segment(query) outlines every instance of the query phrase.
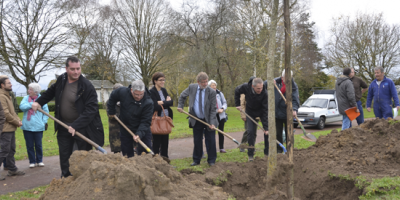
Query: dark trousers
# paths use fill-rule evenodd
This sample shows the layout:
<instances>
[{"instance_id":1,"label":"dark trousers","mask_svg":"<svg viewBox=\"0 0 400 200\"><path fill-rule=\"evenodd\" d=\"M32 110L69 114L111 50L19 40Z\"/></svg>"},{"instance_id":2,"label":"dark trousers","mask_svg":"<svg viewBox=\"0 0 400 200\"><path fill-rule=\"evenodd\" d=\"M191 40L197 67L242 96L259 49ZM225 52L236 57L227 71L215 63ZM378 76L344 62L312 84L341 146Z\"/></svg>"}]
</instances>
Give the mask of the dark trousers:
<instances>
[{"instance_id":1,"label":"dark trousers","mask_svg":"<svg viewBox=\"0 0 400 200\"><path fill-rule=\"evenodd\" d=\"M134 144L136 144L136 143L131 135L123 134L121 133L120 137L121 141L121 146L122 154L123 156L127 156L129 158L134 156ZM146 134L141 138L140 138L143 143L149 148L152 149L151 138L152 140L152 135L150 131L150 130L146 132ZM142 153L142 152L146 152L145 148L143 147L139 144L137 148L138 154L139 155L143 154Z\"/></svg>"},{"instance_id":2,"label":"dark trousers","mask_svg":"<svg viewBox=\"0 0 400 200\"><path fill-rule=\"evenodd\" d=\"M43 131L35 132L29 131L25 131L26 130L23 131L27 149L27 151L29 159L29 163L32 164L39 163L43 162L43 150L42 145Z\"/></svg>"},{"instance_id":3,"label":"dark trousers","mask_svg":"<svg viewBox=\"0 0 400 200\"><path fill-rule=\"evenodd\" d=\"M283 128L285 131L285 138L287 138L287 133L286 119L281 119L275 118L276 130L276 137L278 141L282 144L283 144ZM269 154L269 136L264 134L264 138L265 144L264 154L267 155ZM277 151L278 153L282 153L283 152L283 148L278 145L277 146ZM286 147L287 145L287 139L286 140Z\"/></svg>"},{"instance_id":4,"label":"dark trousers","mask_svg":"<svg viewBox=\"0 0 400 200\"><path fill-rule=\"evenodd\" d=\"M220 149L224 149L224 137L225 137L222 133L218 132L219 142L219 147ZM219 118L219 114L217 114L217 118L219 123L218 128L219 130L224 131L224 125L226 121L225 119L220 120Z\"/></svg>"},{"instance_id":5,"label":"dark trousers","mask_svg":"<svg viewBox=\"0 0 400 200\"><path fill-rule=\"evenodd\" d=\"M247 130L247 137L249 146L255 146L255 144L257 133L257 125L247 117L246 116ZM248 156L254 156L254 153L255 149L253 148L249 148L248 151Z\"/></svg>"},{"instance_id":6,"label":"dark trousers","mask_svg":"<svg viewBox=\"0 0 400 200\"><path fill-rule=\"evenodd\" d=\"M83 150L88 151L92 149L92 146L79 137L75 135L73 137L68 131L68 130L63 127L59 126L57 135L57 139L59 148L59 153L61 172L61 177L65 177L65 178L72 175L71 174L69 170L69 159L73 152L73 148L75 141L78 147L78 150ZM89 137L86 132L87 131L80 131L82 130L78 131L83 135L89 138Z\"/></svg>"},{"instance_id":7,"label":"dark trousers","mask_svg":"<svg viewBox=\"0 0 400 200\"><path fill-rule=\"evenodd\" d=\"M199 122L196 122L194 127L193 128L193 138L194 144L193 157L193 161L196 163L200 163L202 157L203 151L203 145L202 141L203 135L204 132L205 140L206 144L208 144L207 151L207 157L208 155L207 162L210 163L215 163L217 155L216 152L215 131L209 131L207 130L207 126Z\"/></svg>"},{"instance_id":8,"label":"dark trousers","mask_svg":"<svg viewBox=\"0 0 400 200\"><path fill-rule=\"evenodd\" d=\"M169 138L169 134L165 135L154 135L153 133L153 145L154 153L168 158L168 152Z\"/></svg>"},{"instance_id":9,"label":"dark trousers","mask_svg":"<svg viewBox=\"0 0 400 200\"><path fill-rule=\"evenodd\" d=\"M248 138L247 123L247 118L245 122L244 120L244 124L245 132L243 134L241 142L241 143L245 144L243 143L248 143ZM259 120L256 119L255 120L258 124ZM257 137L257 135L254 136Z\"/></svg>"},{"instance_id":10,"label":"dark trousers","mask_svg":"<svg viewBox=\"0 0 400 200\"><path fill-rule=\"evenodd\" d=\"M15 134L15 132L4 132L0 134L0 163L4 162L2 161L6 159L7 159L7 165L3 166L6 167L11 171L17 171L18 169L15 164L15 160L14 156L16 151Z\"/></svg>"}]
</instances>

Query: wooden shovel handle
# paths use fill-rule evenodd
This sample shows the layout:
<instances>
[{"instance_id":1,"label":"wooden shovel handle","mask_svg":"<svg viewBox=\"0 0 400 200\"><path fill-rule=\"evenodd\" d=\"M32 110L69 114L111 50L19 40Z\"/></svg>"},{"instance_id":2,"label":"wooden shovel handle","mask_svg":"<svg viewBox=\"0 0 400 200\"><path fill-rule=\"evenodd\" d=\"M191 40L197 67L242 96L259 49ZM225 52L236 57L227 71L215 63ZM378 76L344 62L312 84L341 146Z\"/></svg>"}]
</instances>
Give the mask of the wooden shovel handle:
<instances>
[{"instance_id":1,"label":"wooden shovel handle","mask_svg":"<svg viewBox=\"0 0 400 200\"><path fill-rule=\"evenodd\" d=\"M200 122L204 124L204 125L211 126L211 125L201 120L194 116L183 110L182 111L183 113ZM217 128L214 129L219 132L233 141L239 145L238 141L236 140L232 137L226 133Z\"/></svg>"},{"instance_id":2,"label":"wooden shovel handle","mask_svg":"<svg viewBox=\"0 0 400 200\"><path fill-rule=\"evenodd\" d=\"M107 154L107 151L105 150L97 144L83 135L77 131L75 131L75 135L76 135L81 138L88 143L104 154ZM55 121L62 126L67 129L69 128L69 126L57 119L48 113L44 111L40 108L37 110L41 112L50 118Z\"/></svg>"},{"instance_id":3,"label":"wooden shovel handle","mask_svg":"<svg viewBox=\"0 0 400 200\"><path fill-rule=\"evenodd\" d=\"M137 136L120 120L115 114L114 117L132 136ZM152 154L153 156L154 154L154 152L141 141L139 137L138 141L141 146L146 149L147 152Z\"/></svg>"}]
</instances>

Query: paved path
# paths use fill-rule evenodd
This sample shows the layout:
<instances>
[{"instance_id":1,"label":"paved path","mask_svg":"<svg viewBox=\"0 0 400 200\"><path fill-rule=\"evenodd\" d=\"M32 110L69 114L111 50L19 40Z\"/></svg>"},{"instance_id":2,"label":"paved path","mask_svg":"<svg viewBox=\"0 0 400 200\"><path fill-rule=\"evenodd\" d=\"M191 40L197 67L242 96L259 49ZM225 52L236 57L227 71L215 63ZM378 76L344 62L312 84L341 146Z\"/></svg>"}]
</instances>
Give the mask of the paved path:
<instances>
[{"instance_id":1,"label":"paved path","mask_svg":"<svg viewBox=\"0 0 400 200\"><path fill-rule=\"evenodd\" d=\"M61 174L58 156L52 156L46 157L44 159L45 166L43 167L29 168L29 160L21 160L16 162L17 167L21 170L25 171L27 173L23 176L6 177L6 180L0 182L0 194L5 194L11 192L26 190L40 186L49 184L54 178L59 179ZM170 159L177 159L184 158L192 156L193 146L193 139L191 136L190 138L174 139L170 140L169 149L169 153ZM232 141L226 138L225 139L225 149L232 149L237 148L237 145ZM327 124L324 130L330 130L334 129L341 128L341 122L337 123ZM228 134L240 142L243 132L235 132ZM257 135L257 139L256 143L264 141L264 139L262 131L258 130ZM314 127L305 126L306 130L310 133L318 131L322 131ZM295 128L295 134L303 134L300 128ZM216 137L217 150L219 150L218 143L218 137ZM0 173L8 173L4 170L0 170ZM106 151L110 152L110 148L106 147ZM354 120L353 122L353 126L357 126ZM396 119L400 119L398 116Z\"/></svg>"}]
</instances>

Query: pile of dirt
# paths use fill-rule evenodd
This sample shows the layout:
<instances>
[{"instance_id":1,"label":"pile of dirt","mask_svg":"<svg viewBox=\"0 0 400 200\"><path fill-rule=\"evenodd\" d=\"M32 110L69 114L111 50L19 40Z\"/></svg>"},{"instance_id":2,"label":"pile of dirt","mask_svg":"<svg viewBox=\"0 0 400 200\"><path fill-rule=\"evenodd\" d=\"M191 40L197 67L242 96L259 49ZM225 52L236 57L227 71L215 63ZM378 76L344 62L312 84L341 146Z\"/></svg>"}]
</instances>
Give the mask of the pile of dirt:
<instances>
[{"instance_id":1,"label":"pile of dirt","mask_svg":"<svg viewBox=\"0 0 400 200\"><path fill-rule=\"evenodd\" d=\"M40 199L44 200L49 199L112 199L136 199L157 200L180 199L202 199L206 200L213 199L228 199L227 194L223 192L221 187L211 185L203 182L195 181L188 181L182 177L182 175L160 157L148 155L137 156L129 159L116 154L103 155L93 151L88 152L84 151L75 151L70 158L70 170L73 176L63 179L53 180Z\"/></svg>"},{"instance_id":2,"label":"pile of dirt","mask_svg":"<svg viewBox=\"0 0 400 200\"><path fill-rule=\"evenodd\" d=\"M375 178L381 178L385 176L400 176L400 124L381 119L376 119L368 121L360 127L351 128L340 132L333 130L331 134L320 137L314 145L307 149L294 150L294 186L295 196L301 199L346 199L351 200L356 199L363 194L363 190L356 187L354 180L344 180L337 177L332 178L331 174L340 175L347 175L351 178L362 175L368 179ZM202 175L185 171L185 179L196 180L223 187L224 191L232 195L239 200L246 199L287 199L287 194L289 173L291 166L288 161L287 155L278 155L278 170L275 178L267 183L266 179L268 164L268 157L256 158L254 162L248 163L217 163L214 167L207 169Z\"/></svg>"},{"instance_id":3,"label":"pile of dirt","mask_svg":"<svg viewBox=\"0 0 400 200\"><path fill-rule=\"evenodd\" d=\"M227 199L232 196L239 200L250 199L272 199L276 200L287 199L288 183L291 169L294 169L294 186L295 196L299 199L309 199L314 200L325 199L350 200L357 199L364 191L356 187L355 182L352 178L362 175L368 179L400 175L400 123L379 119L366 121L362 126L348 129L340 132L333 130L329 135L318 138L316 144L306 149L294 150L294 165L290 164L287 155L278 155L278 166L274 177L267 182L268 157L256 157L254 162L240 163L227 163L219 162L214 166L207 169L202 173L185 170L178 172L159 157L152 158L150 154L128 159L118 155L103 155L93 152L75 152L70 160L73 177L60 180L54 180L41 199ZM351 178L344 180L331 175L346 175Z\"/></svg>"}]
</instances>

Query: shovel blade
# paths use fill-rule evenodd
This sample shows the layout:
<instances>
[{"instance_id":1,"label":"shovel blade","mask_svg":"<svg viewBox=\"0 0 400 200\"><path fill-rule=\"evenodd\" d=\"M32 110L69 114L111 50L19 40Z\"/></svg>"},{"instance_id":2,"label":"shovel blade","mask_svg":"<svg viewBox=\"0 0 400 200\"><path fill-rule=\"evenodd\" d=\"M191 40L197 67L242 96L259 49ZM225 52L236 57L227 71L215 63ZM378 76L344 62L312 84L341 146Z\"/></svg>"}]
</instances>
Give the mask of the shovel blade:
<instances>
[{"instance_id":1,"label":"shovel blade","mask_svg":"<svg viewBox=\"0 0 400 200\"><path fill-rule=\"evenodd\" d=\"M317 138L313 135L309 133L306 134L308 135L302 136L301 137L301 138L311 142L316 142Z\"/></svg>"}]
</instances>

